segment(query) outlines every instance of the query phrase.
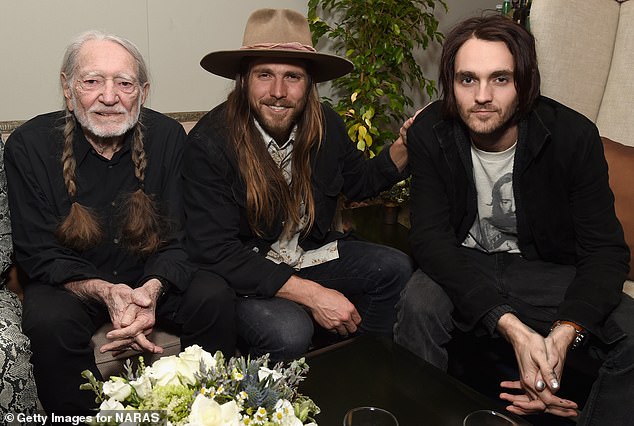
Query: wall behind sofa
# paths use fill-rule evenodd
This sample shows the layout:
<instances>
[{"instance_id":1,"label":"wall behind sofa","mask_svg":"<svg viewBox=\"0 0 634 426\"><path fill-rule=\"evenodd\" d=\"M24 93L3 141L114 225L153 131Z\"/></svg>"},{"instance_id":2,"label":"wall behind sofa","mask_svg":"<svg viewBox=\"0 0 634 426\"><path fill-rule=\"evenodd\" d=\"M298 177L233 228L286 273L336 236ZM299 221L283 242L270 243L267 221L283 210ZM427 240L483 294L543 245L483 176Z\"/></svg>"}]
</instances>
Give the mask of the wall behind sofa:
<instances>
[{"instance_id":1,"label":"wall behind sofa","mask_svg":"<svg viewBox=\"0 0 634 426\"><path fill-rule=\"evenodd\" d=\"M291 8L306 13L307 0L270 0L266 2L248 0L0 0L0 122L25 120L40 113L58 109L62 106L58 78L59 68L66 44L76 35L88 29L98 29L128 38L137 44L150 67L152 87L147 106L165 112L204 111L224 100L231 86L231 81L206 73L198 64L203 55L213 50L237 48L240 44L245 21L252 10L261 7ZM448 0L450 14L439 13L441 31L445 31L460 19L495 7L497 0ZM421 55L426 72L435 80L439 46Z\"/></svg>"}]
</instances>

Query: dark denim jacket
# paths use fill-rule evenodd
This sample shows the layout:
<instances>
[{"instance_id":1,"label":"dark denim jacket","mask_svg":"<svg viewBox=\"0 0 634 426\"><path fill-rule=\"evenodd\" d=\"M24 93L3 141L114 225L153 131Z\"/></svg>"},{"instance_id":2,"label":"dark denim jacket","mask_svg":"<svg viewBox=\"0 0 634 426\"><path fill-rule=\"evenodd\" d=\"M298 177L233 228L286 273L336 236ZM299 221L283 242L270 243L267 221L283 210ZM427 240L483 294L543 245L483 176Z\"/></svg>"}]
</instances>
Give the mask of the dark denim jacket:
<instances>
[{"instance_id":1,"label":"dark denim jacket","mask_svg":"<svg viewBox=\"0 0 634 426\"><path fill-rule=\"evenodd\" d=\"M617 340L623 334L615 325L606 323L606 319L621 299L622 287L628 271L629 252L613 206L614 198L608 184L607 165L597 127L580 114L550 99L541 97L527 119L521 121L513 173L519 246L523 257L576 266L577 272L559 309L558 318L576 321L606 342ZM505 302L500 295L461 258L459 248L475 219L477 212L477 196L473 178L468 133L462 124L442 119L439 101L422 112L408 132L408 142L413 178L411 192L412 227L411 238L413 253L421 268L444 287L464 321L472 327L492 308Z\"/></svg>"}]
</instances>

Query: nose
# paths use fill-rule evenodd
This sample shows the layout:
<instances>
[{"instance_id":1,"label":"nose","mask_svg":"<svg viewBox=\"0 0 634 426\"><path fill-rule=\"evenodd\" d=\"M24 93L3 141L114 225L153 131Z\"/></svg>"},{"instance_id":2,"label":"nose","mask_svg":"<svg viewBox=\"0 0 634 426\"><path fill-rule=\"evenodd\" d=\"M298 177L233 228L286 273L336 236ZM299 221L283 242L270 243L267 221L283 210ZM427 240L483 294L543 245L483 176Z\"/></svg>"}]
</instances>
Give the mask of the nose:
<instances>
[{"instance_id":1,"label":"nose","mask_svg":"<svg viewBox=\"0 0 634 426\"><path fill-rule=\"evenodd\" d=\"M115 85L113 79L109 79L105 81L102 92L100 96L101 102L107 105L112 105L118 103L119 100L117 91L115 89Z\"/></svg>"},{"instance_id":2,"label":"nose","mask_svg":"<svg viewBox=\"0 0 634 426\"><path fill-rule=\"evenodd\" d=\"M488 103L492 101L492 93L491 86L486 82L481 82L478 86L475 98L475 101L480 104L484 104Z\"/></svg>"},{"instance_id":3,"label":"nose","mask_svg":"<svg viewBox=\"0 0 634 426\"><path fill-rule=\"evenodd\" d=\"M286 97L287 91L285 82L283 78L276 78L272 80L270 88L270 95L277 99L281 99Z\"/></svg>"}]
</instances>

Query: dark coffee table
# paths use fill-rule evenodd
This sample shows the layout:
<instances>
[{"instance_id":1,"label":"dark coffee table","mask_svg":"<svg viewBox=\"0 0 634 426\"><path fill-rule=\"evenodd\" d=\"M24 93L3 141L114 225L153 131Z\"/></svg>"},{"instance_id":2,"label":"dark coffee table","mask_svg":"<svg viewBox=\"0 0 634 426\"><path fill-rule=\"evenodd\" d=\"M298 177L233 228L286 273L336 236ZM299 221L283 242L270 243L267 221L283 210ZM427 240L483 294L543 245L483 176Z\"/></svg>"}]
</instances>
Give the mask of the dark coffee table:
<instances>
[{"instance_id":1,"label":"dark coffee table","mask_svg":"<svg viewBox=\"0 0 634 426\"><path fill-rule=\"evenodd\" d=\"M311 397L322 411L316 418L320 426L341 426L344 415L349 409L360 406L374 406L390 410L397 418L401 426L440 426L444 425L461 426L463 418L470 412L480 409L494 409L514 418L521 425L529 425L526 421L505 411L502 401L493 400L483 395L422 360L390 340L367 336L361 336L309 353L306 358L310 368L309 375L299 388L302 393Z\"/></svg>"}]
</instances>

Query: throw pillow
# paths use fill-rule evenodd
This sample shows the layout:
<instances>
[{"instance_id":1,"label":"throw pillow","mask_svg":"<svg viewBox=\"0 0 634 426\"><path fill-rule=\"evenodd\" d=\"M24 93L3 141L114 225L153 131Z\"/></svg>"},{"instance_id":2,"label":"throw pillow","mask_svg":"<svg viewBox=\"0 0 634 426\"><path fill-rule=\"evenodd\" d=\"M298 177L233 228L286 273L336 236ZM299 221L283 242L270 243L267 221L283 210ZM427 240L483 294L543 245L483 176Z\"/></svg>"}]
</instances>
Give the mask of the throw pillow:
<instances>
[{"instance_id":1,"label":"throw pillow","mask_svg":"<svg viewBox=\"0 0 634 426\"><path fill-rule=\"evenodd\" d=\"M615 197L615 205L616 213L624 229L625 239L630 249L630 272L628 278L634 281L634 147L624 145L604 137L602 138L605 154L609 169L609 183Z\"/></svg>"}]
</instances>

